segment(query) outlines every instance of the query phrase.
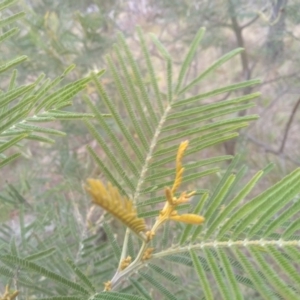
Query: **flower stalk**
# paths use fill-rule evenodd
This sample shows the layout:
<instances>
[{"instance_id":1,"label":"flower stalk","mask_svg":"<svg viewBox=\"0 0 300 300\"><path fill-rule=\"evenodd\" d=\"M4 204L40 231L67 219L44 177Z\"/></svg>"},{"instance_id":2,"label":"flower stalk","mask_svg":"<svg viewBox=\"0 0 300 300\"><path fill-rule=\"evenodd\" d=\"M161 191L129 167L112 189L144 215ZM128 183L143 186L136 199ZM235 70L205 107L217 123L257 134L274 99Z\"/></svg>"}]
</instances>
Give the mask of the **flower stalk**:
<instances>
[{"instance_id":1,"label":"flower stalk","mask_svg":"<svg viewBox=\"0 0 300 300\"><path fill-rule=\"evenodd\" d=\"M106 188L101 181L93 179L88 179L88 185L86 189L92 197L94 203L104 208L123 223L143 240L141 247L137 256L133 262L131 262L131 257L126 255L126 251L124 250L120 259L119 268L111 280L104 283L104 290L108 291L116 287L122 278L126 275L142 267L147 260L151 259L155 249L150 247L149 244L156 234L158 230L166 221L171 220L184 223L198 225L202 224L205 220L203 216L192 214L178 214L176 209L178 205L187 203L191 197L195 195L196 191L188 192L182 192L177 198L175 194L182 182L184 169L182 165L183 156L188 146L188 141L180 143L176 158L176 169L174 182L172 188L166 187L165 190L166 202L162 210L160 211L155 223L149 231L146 231L146 227L145 220L137 216L137 213L132 201L120 195L118 190L109 183Z\"/></svg>"},{"instance_id":2,"label":"flower stalk","mask_svg":"<svg viewBox=\"0 0 300 300\"><path fill-rule=\"evenodd\" d=\"M0 295L0 300L11 300L16 299L17 295L18 297L19 291L10 291L9 285L6 285L4 294L1 297Z\"/></svg>"}]
</instances>

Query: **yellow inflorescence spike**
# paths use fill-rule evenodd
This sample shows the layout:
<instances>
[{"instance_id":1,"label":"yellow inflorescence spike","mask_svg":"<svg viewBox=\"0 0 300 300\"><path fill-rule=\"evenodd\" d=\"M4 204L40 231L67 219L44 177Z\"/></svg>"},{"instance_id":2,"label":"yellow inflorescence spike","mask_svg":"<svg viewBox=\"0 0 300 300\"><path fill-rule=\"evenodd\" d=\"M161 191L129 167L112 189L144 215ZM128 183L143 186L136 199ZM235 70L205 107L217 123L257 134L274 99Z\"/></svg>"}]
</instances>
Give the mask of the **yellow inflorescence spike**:
<instances>
[{"instance_id":1,"label":"yellow inflorescence spike","mask_svg":"<svg viewBox=\"0 0 300 300\"><path fill-rule=\"evenodd\" d=\"M199 225L203 223L205 219L202 216L194 214L184 214L180 215L170 216L171 221L172 220L181 222L189 224Z\"/></svg>"},{"instance_id":2,"label":"yellow inflorescence spike","mask_svg":"<svg viewBox=\"0 0 300 300\"><path fill-rule=\"evenodd\" d=\"M185 214L179 215L176 210L176 207L181 204L188 202L191 197L195 195L195 191L189 192L191 193L184 192L177 198L174 194L180 185L182 181L184 168L182 166L182 161L185 150L186 151L188 144L188 140L180 144L177 154L176 159L176 174L174 183L172 189L168 187L165 188L165 195L167 200L164 207L160 212L159 216L151 231L149 231L148 235L149 240L154 236L157 229L161 224L167 220L172 220L182 222L189 224L193 224L197 225L202 224L205 220L203 216L198 215L194 214Z\"/></svg>"},{"instance_id":3,"label":"yellow inflorescence spike","mask_svg":"<svg viewBox=\"0 0 300 300\"><path fill-rule=\"evenodd\" d=\"M92 179L87 180L88 185L85 187L88 192L91 196L94 203L100 206L106 210L137 234L141 232L146 230L146 225L144 219L138 217L136 210L131 200L121 196L117 188L112 185L113 184L108 183L107 188L100 180Z\"/></svg>"},{"instance_id":4,"label":"yellow inflorescence spike","mask_svg":"<svg viewBox=\"0 0 300 300\"><path fill-rule=\"evenodd\" d=\"M186 150L188 146L188 141L185 141L181 143L178 150L176 158L176 174L173 186L171 190L172 190L172 193L175 193L178 188L181 184L183 175L184 169L182 166L182 161L184 153Z\"/></svg>"}]
</instances>

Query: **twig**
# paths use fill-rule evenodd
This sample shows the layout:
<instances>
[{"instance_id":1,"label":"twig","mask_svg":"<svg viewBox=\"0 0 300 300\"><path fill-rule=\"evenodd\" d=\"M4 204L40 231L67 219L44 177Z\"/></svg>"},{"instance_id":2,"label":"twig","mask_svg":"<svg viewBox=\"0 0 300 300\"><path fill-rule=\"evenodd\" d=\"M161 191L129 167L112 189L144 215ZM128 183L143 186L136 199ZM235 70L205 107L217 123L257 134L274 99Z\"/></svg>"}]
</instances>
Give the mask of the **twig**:
<instances>
[{"instance_id":1,"label":"twig","mask_svg":"<svg viewBox=\"0 0 300 300\"><path fill-rule=\"evenodd\" d=\"M290 127L294 118L296 112L300 104L300 98L299 98L294 107L291 113L288 121L285 128L283 139L281 145L279 149L279 153L282 153L284 149L288 134Z\"/></svg>"},{"instance_id":2,"label":"twig","mask_svg":"<svg viewBox=\"0 0 300 300\"><path fill-rule=\"evenodd\" d=\"M224 23L219 20L214 19L211 14L204 14L204 19L205 19L210 22L213 22L213 27L224 27L231 28L232 26L231 24L225 23Z\"/></svg>"},{"instance_id":3,"label":"twig","mask_svg":"<svg viewBox=\"0 0 300 300\"><path fill-rule=\"evenodd\" d=\"M240 26L241 29L243 29L253 24L260 16L258 13L253 19L249 21L245 24Z\"/></svg>"},{"instance_id":4,"label":"twig","mask_svg":"<svg viewBox=\"0 0 300 300\"><path fill-rule=\"evenodd\" d=\"M263 8L258 12L257 13L255 17L254 18L243 25L239 26L242 28L240 29L243 29L253 24L261 15L261 13L263 13L267 10L267 6L266 6Z\"/></svg>"},{"instance_id":5,"label":"twig","mask_svg":"<svg viewBox=\"0 0 300 300\"><path fill-rule=\"evenodd\" d=\"M283 95L287 93L287 92L286 88L285 90L281 91L276 97L263 111L259 113L259 116L260 118L258 122L263 119L262 117L279 101ZM245 129L248 133L250 129L256 126L257 123L252 123L246 128L248 129Z\"/></svg>"},{"instance_id":6,"label":"twig","mask_svg":"<svg viewBox=\"0 0 300 300\"><path fill-rule=\"evenodd\" d=\"M280 155L292 162L298 165L300 165L300 161L295 159L289 155L283 152L279 152L279 151L274 149L270 147L266 144L260 141L249 135L245 135L245 139L246 138L253 143L262 148L266 151L265 152L271 153L275 155Z\"/></svg>"},{"instance_id":7,"label":"twig","mask_svg":"<svg viewBox=\"0 0 300 300\"><path fill-rule=\"evenodd\" d=\"M286 75L278 77L265 81L261 83L261 86L272 83L274 83L274 82L286 79L297 76L298 74L299 76L299 72L296 72Z\"/></svg>"},{"instance_id":8,"label":"twig","mask_svg":"<svg viewBox=\"0 0 300 300\"><path fill-rule=\"evenodd\" d=\"M279 154L277 150L275 150L268 145L264 143L259 140L256 139L250 135L246 134L245 137L253 143L257 145L258 146L259 146L265 150L265 152L273 153L273 154L277 155Z\"/></svg>"},{"instance_id":9,"label":"twig","mask_svg":"<svg viewBox=\"0 0 300 300\"><path fill-rule=\"evenodd\" d=\"M231 91L227 92L220 100L217 101L220 102L224 101L228 99L232 92L233 91Z\"/></svg>"}]
</instances>

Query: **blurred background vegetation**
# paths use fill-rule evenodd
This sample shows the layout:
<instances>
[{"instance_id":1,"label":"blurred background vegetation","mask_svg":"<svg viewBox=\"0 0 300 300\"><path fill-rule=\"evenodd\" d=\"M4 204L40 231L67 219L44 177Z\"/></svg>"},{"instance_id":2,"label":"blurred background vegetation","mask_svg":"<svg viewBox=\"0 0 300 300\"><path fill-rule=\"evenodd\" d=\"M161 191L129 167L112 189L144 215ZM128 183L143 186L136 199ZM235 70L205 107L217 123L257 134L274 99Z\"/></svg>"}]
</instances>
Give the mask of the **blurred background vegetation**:
<instances>
[{"instance_id":1,"label":"blurred background vegetation","mask_svg":"<svg viewBox=\"0 0 300 300\"><path fill-rule=\"evenodd\" d=\"M241 0L142 0L138 1L102 0L21 0L12 10L26 12L26 17L19 22L20 34L4 44L1 50L3 61L21 55L27 55L30 59L18 67L18 84L33 82L42 73L51 78L58 76L71 64L75 63L77 67L66 80L77 80L93 70L105 68L105 55L110 51L118 31L124 32L134 52L137 39L135 28L139 24L145 33L154 32L171 53L176 63L181 64L182 54L200 27L206 27L207 32L189 74L194 77L220 56L237 47L245 48L241 55L220 68L216 77L206 81L206 85L195 88L194 92L249 79L258 78L262 79L262 84L254 89L263 92L255 108L251 108L251 113L260 114L260 119L241 131L239 139L229 142L212 150L220 154L242 154L241 162L248 166L250 174L265 166L271 161L276 163L276 168L262 184L261 189L274 183L300 164L300 131L298 107L300 102L300 51L300 3L296 0L251 1ZM57 139L55 145L47 145L29 141L22 150L23 157L1 170L0 183L0 220L14 222L19 214L18 203L28 203L25 216L30 224L30 210L38 211L41 217L46 215L48 208L43 204L50 203L55 207L55 203L66 202L65 211L88 213L90 205L81 185L87 177L99 175L86 151L85 145L94 143L82 122L65 121L57 125L68 133L67 137ZM88 110L78 94L74 106L70 109L83 112ZM153 47L149 50L155 58L157 71L162 70L162 60ZM116 92L112 86L110 76L106 75L102 80L112 96ZM78 213L77 220L85 226L85 218ZM93 97L93 87L88 85L86 92ZM251 86L239 93L246 94L253 91ZM0 86L7 86L7 78L2 78ZM224 100L235 95L228 94L216 100ZM45 221L45 226L51 226L45 218L41 218L41 222ZM161 86L165 76L161 74ZM8 15L12 12L8 10L4 14ZM202 153L204 157L211 153ZM138 51L135 56L139 59Z\"/></svg>"}]
</instances>

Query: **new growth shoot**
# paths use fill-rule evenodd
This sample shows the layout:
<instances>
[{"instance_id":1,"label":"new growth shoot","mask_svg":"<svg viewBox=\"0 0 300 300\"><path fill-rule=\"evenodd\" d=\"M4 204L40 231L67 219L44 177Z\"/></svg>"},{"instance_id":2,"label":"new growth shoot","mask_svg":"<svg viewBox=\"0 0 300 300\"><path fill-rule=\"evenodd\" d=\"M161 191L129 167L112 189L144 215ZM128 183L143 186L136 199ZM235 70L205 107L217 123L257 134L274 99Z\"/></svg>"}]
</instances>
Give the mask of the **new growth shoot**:
<instances>
[{"instance_id":1,"label":"new growth shoot","mask_svg":"<svg viewBox=\"0 0 300 300\"><path fill-rule=\"evenodd\" d=\"M200 225L205 221L204 217L196 214L178 214L176 209L178 205L188 202L191 197L195 195L195 191L189 192L184 191L177 198L175 194L182 182L184 169L182 165L183 156L188 146L188 141L185 141L180 144L176 158L176 167L175 178L172 188L166 187L165 190L166 202L164 206L151 229L147 231L145 220L137 216L137 212L131 200L121 196L117 188L108 183L107 188L100 180L92 179L88 179L86 189L91 196L93 202L109 212L143 240L143 242L138 254L134 261L128 256L120 261L118 270L110 281L104 283L105 288L104 290L108 291L116 287L117 285L124 276L142 267L145 261L150 260L155 249L149 247L149 243L155 236L158 230L166 221L171 220L189 224Z\"/></svg>"}]
</instances>

